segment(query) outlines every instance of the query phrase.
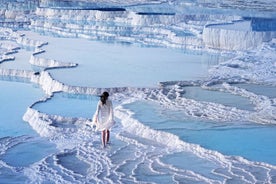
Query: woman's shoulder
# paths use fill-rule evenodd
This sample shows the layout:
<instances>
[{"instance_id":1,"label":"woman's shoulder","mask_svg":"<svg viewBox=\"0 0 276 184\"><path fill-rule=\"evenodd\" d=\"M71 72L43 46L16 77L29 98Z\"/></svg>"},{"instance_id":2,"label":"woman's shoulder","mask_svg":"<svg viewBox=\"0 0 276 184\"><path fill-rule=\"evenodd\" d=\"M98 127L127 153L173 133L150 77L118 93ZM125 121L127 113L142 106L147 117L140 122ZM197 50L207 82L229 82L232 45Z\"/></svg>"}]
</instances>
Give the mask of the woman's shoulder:
<instances>
[{"instance_id":1,"label":"woman's shoulder","mask_svg":"<svg viewBox=\"0 0 276 184\"><path fill-rule=\"evenodd\" d=\"M100 106L102 106L102 102L99 100L97 105Z\"/></svg>"},{"instance_id":2,"label":"woman's shoulder","mask_svg":"<svg viewBox=\"0 0 276 184\"><path fill-rule=\"evenodd\" d=\"M109 99L107 99L106 103L108 104L112 104L112 101Z\"/></svg>"}]
</instances>

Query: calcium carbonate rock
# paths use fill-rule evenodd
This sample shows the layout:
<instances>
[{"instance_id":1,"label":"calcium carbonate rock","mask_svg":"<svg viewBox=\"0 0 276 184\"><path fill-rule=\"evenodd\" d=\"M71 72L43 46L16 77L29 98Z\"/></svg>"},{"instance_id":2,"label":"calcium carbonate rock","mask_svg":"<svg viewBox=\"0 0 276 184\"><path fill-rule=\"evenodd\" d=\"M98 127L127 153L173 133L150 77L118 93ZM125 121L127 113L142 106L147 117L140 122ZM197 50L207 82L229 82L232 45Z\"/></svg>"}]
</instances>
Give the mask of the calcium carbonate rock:
<instances>
[{"instance_id":1,"label":"calcium carbonate rock","mask_svg":"<svg viewBox=\"0 0 276 184\"><path fill-rule=\"evenodd\" d=\"M261 30L255 30L253 24L252 26L252 21L241 21L228 24L214 24L205 26L203 33L203 41L205 46L218 49L237 50L243 50L252 49L260 46L262 42L267 42L271 40L276 37L276 29L272 27L271 29Z\"/></svg>"}]
</instances>

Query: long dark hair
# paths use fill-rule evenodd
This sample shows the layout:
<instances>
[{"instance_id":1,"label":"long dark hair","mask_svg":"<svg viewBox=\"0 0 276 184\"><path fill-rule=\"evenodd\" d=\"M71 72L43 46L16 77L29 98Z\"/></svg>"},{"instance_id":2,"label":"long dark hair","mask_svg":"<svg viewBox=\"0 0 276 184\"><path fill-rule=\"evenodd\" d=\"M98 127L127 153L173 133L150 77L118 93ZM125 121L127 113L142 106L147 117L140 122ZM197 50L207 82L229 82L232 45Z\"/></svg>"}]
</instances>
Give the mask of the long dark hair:
<instances>
[{"instance_id":1,"label":"long dark hair","mask_svg":"<svg viewBox=\"0 0 276 184\"><path fill-rule=\"evenodd\" d=\"M100 95L100 99L103 105L107 104L106 103L107 98L108 100L109 93L107 92L103 92L101 96Z\"/></svg>"}]
</instances>

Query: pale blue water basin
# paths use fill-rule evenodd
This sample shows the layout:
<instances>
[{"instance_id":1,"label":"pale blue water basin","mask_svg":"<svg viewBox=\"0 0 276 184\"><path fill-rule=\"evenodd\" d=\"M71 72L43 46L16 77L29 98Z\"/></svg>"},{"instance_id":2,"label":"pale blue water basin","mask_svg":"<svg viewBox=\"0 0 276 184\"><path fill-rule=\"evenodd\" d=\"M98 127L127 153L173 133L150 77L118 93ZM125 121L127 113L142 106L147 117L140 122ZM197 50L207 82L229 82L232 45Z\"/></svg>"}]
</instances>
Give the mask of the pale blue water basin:
<instances>
[{"instance_id":1,"label":"pale blue water basin","mask_svg":"<svg viewBox=\"0 0 276 184\"><path fill-rule=\"evenodd\" d=\"M153 47L144 47L134 44L127 44L111 43L68 38L56 38L39 36L43 38L48 38L49 44L45 46L46 52L41 54L39 57L50 58L60 61L71 62L80 64L77 67L68 69L59 69L49 70L53 78L66 84L76 86L109 87L123 87L127 86L136 87L148 87L157 86L159 82L163 81L182 80L192 80L205 78L208 74L208 70L210 67L215 65L226 58L219 55L205 52L183 50ZM60 52L60 50L70 50L70 52Z\"/></svg>"},{"instance_id":2,"label":"pale blue water basin","mask_svg":"<svg viewBox=\"0 0 276 184\"><path fill-rule=\"evenodd\" d=\"M152 103L139 101L134 103L125 105L125 108L129 109L135 113L134 118L140 121L144 124L154 129L171 133L177 135L182 140L186 142L198 144L207 149L215 150L227 155L241 156L252 161L257 161L269 163L275 166L276 162L276 147L275 143L276 135L276 125L260 125L247 122L214 122L188 118L183 113L166 109Z\"/></svg>"},{"instance_id":3,"label":"pale blue water basin","mask_svg":"<svg viewBox=\"0 0 276 184\"><path fill-rule=\"evenodd\" d=\"M35 133L29 125L29 124L23 121L22 118L28 107L34 102L38 100L44 96L43 91L39 88L30 83L25 83L5 81L0 80L0 93L1 91L0 100L1 103L0 108L1 115L0 116L0 137L11 136L30 135L34 135Z\"/></svg>"},{"instance_id":4,"label":"pale blue water basin","mask_svg":"<svg viewBox=\"0 0 276 184\"><path fill-rule=\"evenodd\" d=\"M0 103L1 101L0 110L1 111L0 118L0 157L1 163L5 163L4 167L0 167L0 179L2 183L18 183L18 181L23 181L27 179L22 172L22 169L29 166L34 163L39 161L46 156L55 152L56 150L55 145L51 144L45 139L39 136L28 123L23 121L22 118L28 107L35 101L45 96L42 90L32 84L22 82L25 80L19 80L13 79L20 82L15 82L0 80ZM14 169L14 170L8 168L10 167Z\"/></svg>"},{"instance_id":5,"label":"pale blue water basin","mask_svg":"<svg viewBox=\"0 0 276 184\"><path fill-rule=\"evenodd\" d=\"M183 96L187 98L196 99L194 100L201 101L212 102L222 104L227 106L236 107L240 109L247 110L254 110L254 106L247 98L229 93L217 91L212 91L203 89L199 87L185 87L185 93Z\"/></svg>"},{"instance_id":6,"label":"pale blue water basin","mask_svg":"<svg viewBox=\"0 0 276 184\"><path fill-rule=\"evenodd\" d=\"M34 51L34 48L27 48L23 46L21 46L20 50L19 48L12 54L8 55L8 56L16 58L13 60L5 61L1 63L0 68L1 69L12 69L29 70L34 70L34 66L29 63L29 61ZM0 38L0 44L3 42ZM12 42L10 43L14 43L14 44L16 43ZM1 57L1 52L0 55Z\"/></svg>"},{"instance_id":7,"label":"pale blue water basin","mask_svg":"<svg viewBox=\"0 0 276 184\"><path fill-rule=\"evenodd\" d=\"M40 137L33 138L29 137L25 138L24 136L20 139L25 141L19 142L15 146L10 148L6 153L6 154L1 157L1 160L5 161L8 164L14 167L26 167L34 163L39 161L45 157L52 154L56 152L57 150L54 145L49 143L47 140Z\"/></svg>"},{"instance_id":8,"label":"pale blue water basin","mask_svg":"<svg viewBox=\"0 0 276 184\"><path fill-rule=\"evenodd\" d=\"M276 98L276 86L263 85L251 84L235 84L234 86L240 87L245 89L258 95L261 95L266 96L270 98Z\"/></svg>"},{"instance_id":9,"label":"pale blue water basin","mask_svg":"<svg viewBox=\"0 0 276 184\"><path fill-rule=\"evenodd\" d=\"M32 108L33 108L40 111L41 112L52 115L57 115L65 117L92 118L93 115L96 109L97 104L99 99L99 97L90 95L72 94L64 93L60 92L62 93L54 93L54 95L49 99L45 102L40 102L35 104Z\"/></svg>"}]
</instances>

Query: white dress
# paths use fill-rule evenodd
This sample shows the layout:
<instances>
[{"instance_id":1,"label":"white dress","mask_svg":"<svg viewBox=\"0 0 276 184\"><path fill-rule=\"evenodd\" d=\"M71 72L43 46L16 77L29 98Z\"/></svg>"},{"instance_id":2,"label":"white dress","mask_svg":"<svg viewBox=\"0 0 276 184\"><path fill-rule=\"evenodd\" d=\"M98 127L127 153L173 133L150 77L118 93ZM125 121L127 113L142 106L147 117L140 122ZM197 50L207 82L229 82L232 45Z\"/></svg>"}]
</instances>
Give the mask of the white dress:
<instances>
[{"instance_id":1,"label":"white dress","mask_svg":"<svg viewBox=\"0 0 276 184\"><path fill-rule=\"evenodd\" d=\"M115 124L113 112L113 106L111 101L107 99L106 102L107 103L103 105L101 101L98 102L96 111L93 117L93 122L96 126L96 129L99 131L107 130L109 129Z\"/></svg>"}]
</instances>

